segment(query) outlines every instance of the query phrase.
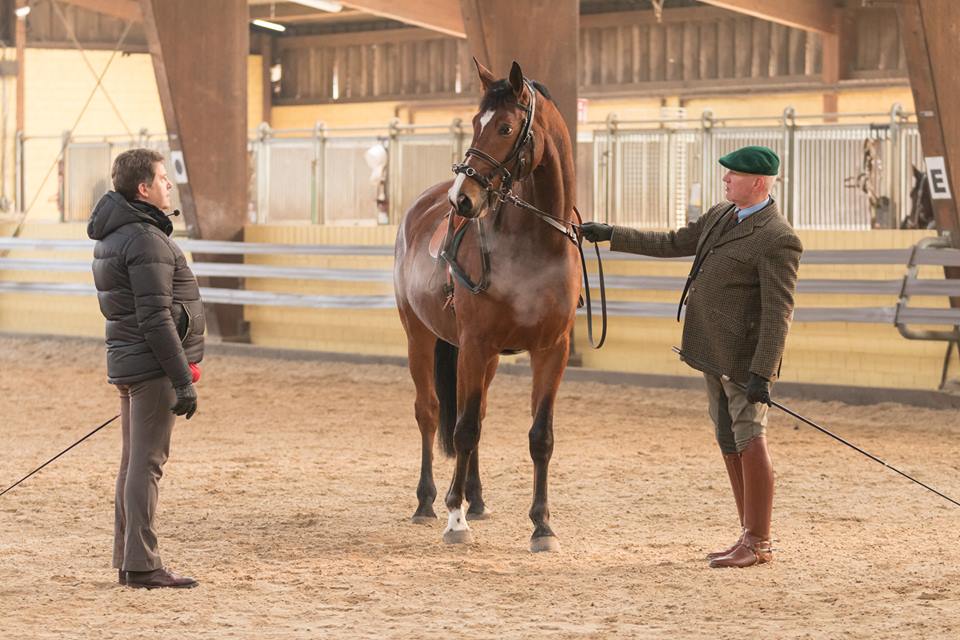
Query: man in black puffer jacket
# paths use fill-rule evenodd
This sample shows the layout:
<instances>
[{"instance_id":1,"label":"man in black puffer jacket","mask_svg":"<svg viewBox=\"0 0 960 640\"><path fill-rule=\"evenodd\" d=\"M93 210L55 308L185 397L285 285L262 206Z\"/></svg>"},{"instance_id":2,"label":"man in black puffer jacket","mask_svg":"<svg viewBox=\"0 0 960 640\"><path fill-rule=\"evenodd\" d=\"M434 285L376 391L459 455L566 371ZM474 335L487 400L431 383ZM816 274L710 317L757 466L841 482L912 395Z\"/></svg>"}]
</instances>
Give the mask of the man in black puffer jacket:
<instances>
[{"instance_id":1,"label":"man in black puffer jacket","mask_svg":"<svg viewBox=\"0 0 960 640\"><path fill-rule=\"evenodd\" d=\"M197 586L195 579L178 576L164 568L160 560L154 519L162 468L167 459L175 414L191 418L197 407L197 395L193 384L199 377L198 364L203 356L205 320L198 284L179 247L169 237L174 228L163 210L170 207L169 191L172 187L163 164L163 156L149 149L135 149L119 154L112 168L114 190L104 195L93 210L88 226L88 237L97 240L94 252L93 271L101 311L106 319L107 369L109 383L118 386L121 402L123 442L121 464L116 484L115 531L113 566L119 571L119 583L144 588Z\"/></svg>"}]
</instances>

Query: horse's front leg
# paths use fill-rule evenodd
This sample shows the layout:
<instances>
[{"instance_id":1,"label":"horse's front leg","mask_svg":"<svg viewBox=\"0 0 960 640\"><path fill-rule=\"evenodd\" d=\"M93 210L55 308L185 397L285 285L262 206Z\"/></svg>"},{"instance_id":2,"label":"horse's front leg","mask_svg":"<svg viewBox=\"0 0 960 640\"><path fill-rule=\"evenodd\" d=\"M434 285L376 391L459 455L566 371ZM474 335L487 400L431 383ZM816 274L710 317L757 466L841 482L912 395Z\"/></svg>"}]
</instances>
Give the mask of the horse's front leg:
<instances>
[{"instance_id":1,"label":"horse's front leg","mask_svg":"<svg viewBox=\"0 0 960 640\"><path fill-rule=\"evenodd\" d=\"M479 448L477 444L470 458L465 490L466 499L470 505L466 515L467 520L484 520L491 517L491 512L486 506L482 493L482 485L479 470ZM481 426L485 419L489 386L494 378L499 360L499 356L494 356L487 368L484 384L483 400L481 404L480 419Z\"/></svg>"},{"instance_id":2,"label":"horse's front leg","mask_svg":"<svg viewBox=\"0 0 960 640\"><path fill-rule=\"evenodd\" d=\"M548 503L548 469L554 446L553 431L553 413L557 393L568 358L569 342L566 334L560 343L548 349L531 353L531 363L533 371L533 393L535 409L533 424L529 433L530 452L534 465L534 499L529 515L534 525L530 548L531 552L550 551L560 551L560 544L549 524L550 514Z\"/></svg>"},{"instance_id":3,"label":"horse's front leg","mask_svg":"<svg viewBox=\"0 0 960 640\"><path fill-rule=\"evenodd\" d=\"M463 507L464 496L472 458L476 452L479 440L487 374L491 359L498 357L495 352L491 354L481 345L463 343L461 349L457 369L457 381L458 415L453 437L456 458L454 472L445 500L448 511L448 524L443 536L444 543L468 543L473 540Z\"/></svg>"}]
</instances>

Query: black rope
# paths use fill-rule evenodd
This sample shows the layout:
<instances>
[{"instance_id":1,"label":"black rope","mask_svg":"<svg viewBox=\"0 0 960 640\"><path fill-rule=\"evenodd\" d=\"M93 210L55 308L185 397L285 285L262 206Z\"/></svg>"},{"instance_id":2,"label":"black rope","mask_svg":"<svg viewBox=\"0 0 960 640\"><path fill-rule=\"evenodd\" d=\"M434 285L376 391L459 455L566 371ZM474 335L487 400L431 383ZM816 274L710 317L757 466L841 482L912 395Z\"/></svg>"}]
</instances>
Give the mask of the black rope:
<instances>
[{"instance_id":1,"label":"black rope","mask_svg":"<svg viewBox=\"0 0 960 640\"><path fill-rule=\"evenodd\" d=\"M71 445L16 482L0 492L0 497L14 488L75 447L120 417L120 413L100 425Z\"/></svg>"}]
</instances>

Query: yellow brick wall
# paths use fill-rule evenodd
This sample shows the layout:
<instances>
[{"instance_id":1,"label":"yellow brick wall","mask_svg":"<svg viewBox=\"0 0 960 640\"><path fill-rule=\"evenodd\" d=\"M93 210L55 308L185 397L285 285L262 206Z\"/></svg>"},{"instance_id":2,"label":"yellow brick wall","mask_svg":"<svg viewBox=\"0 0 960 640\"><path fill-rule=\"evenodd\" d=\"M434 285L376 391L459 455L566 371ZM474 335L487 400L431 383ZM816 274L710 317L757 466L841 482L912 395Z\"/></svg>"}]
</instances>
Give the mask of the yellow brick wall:
<instances>
[{"instance_id":1,"label":"yellow brick wall","mask_svg":"<svg viewBox=\"0 0 960 640\"><path fill-rule=\"evenodd\" d=\"M807 91L803 92L757 93L683 99L677 96L643 97L587 98L587 118L592 124L586 129L603 122L611 112L622 120L655 119L660 117L661 106L683 106L689 118L698 119L704 110L711 109L717 117L764 116L780 116L786 107L792 106L800 116L822 114L822 92ZM442 103L381 102L286 106L274 107L272 111L272 128L312 128L318 121L330 126L385 126L394 117L407 124L448 124L456 117L469 122L475 112L480 96L467 96L458 101ZM839 111L851 113L886 113L897 102L907 111L913 111L913 101L910 87L845 89L838 94ZM860 119L843 119L844 123ZM877 116L865 120L878 121Z\"/></svg>"},{"instance_id":2,"label":"yellow brick wall","mask_svg":"<svg viewBox=\"0 0 960 640\"><path fill-rule=\"evenodd\" d=\"M154 134L166 134L166 129L150 54L115 55L102 81L103 90L96 91L84 112L84 106L96 84L96 76L90 71L77 51L66 49L42 49L28 48L25 52L25 157L25 205L33 204L28 216L29 221L57 220L58 173L56 163L61 146L60 136L75 126L76 135L95 135L126 134L128 128L135 135L143 128ZM262 119L262 103L260 89L260 56L250 56L248 60L248 125L252 130ZM84 52L98 74L104 69L111 56L111 51L92 50ZM11 123L15 110L15 85L7 91ZM7 182L13 187L13 155L8 164ZM109 95L123 119L117 116L104 92Z\"/></svg>"}]
</instances>

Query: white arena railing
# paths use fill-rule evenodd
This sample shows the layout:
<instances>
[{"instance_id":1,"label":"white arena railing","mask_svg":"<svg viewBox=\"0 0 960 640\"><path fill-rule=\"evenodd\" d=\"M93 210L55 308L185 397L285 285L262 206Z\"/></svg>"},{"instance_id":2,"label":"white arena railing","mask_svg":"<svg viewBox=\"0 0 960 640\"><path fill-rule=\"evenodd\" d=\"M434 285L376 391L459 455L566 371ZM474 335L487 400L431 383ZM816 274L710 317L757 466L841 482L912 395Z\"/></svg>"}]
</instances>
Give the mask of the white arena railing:
<instances>
[{"instance_id":1,"label":"white arena railing","mask_svg":"<svg viewBox=\"0 0 960 640\"><path fill-rule=\"evenodd\" d=\"M896 324L905 337L914 337L901 329L909 324L949 326L952 333L938 333L939 339L960 332L960 308L935 308L910 306L910 296L940 296L960 298L960 280L918 278L916 266L923 265L960 267L960 250L926 243L913 249L806 251L802 259L802 264L857 265L902 265L908 269L904 278L892 280L874 279L799 279L799 293L899 296L899 303L886 307L798 307L794 315L797 322L842 322ZM380 309L395 307L393 295L324 295L203 287L200 292L207 303L312 308ZM354 269L203 262L191 262L191 268L198 277L223 277L390 283L393 271L386 269ZM393 255L393 246L347 245L302 245L194 240L177 240L184 251L205 255L387 256ZM90 260L78 260L8 257L0 257L0 272L37 271L72 273L90 272ZM22 282L0 279L0 292L32 293L54 295L96 295L93 283L59 282ZM21 251L92 251L94 241L11 238L0 238L0 252ZM637 276L609 275L604 280L609 289L680 291L686 278L674 276ZM675 317L676 303L632 301L607 301L609 315L640 317ZM603 250L603 259L611 261L656 259ZM593 274L590 285L596 297L599 284ZM689 257L672 260L690 262Z\"/></svg>"}]
</instances>

